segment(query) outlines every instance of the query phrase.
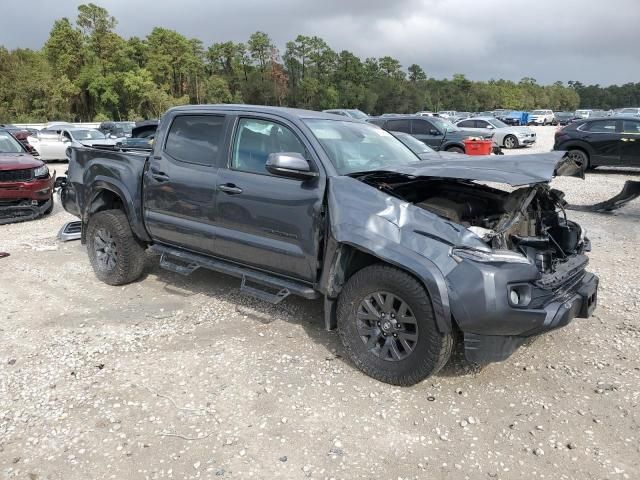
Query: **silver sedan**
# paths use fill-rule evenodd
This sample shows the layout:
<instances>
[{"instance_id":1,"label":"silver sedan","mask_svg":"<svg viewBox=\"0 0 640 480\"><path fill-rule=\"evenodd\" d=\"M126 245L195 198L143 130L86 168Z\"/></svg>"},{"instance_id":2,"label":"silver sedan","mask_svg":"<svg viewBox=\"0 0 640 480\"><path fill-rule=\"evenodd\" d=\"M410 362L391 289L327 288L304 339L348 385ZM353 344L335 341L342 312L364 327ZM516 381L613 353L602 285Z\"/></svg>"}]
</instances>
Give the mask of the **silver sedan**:
<instances>
[{"instance_id":1,"label":"silver sedan","mask_svg":"<svg viewBox=\"0 0 640 480\"><path fill-rule=\"evenodd\" d=\"M483 135L489 135L493 134L493 139L494 143L502 147L509 149L517 148L523 146L533 145L536 141L536 134L533 130L526 126L510 126L495 118L491 117L475 117L462 120L455 124L466 131L475 131Z\"/></svg>"}]
</instances>

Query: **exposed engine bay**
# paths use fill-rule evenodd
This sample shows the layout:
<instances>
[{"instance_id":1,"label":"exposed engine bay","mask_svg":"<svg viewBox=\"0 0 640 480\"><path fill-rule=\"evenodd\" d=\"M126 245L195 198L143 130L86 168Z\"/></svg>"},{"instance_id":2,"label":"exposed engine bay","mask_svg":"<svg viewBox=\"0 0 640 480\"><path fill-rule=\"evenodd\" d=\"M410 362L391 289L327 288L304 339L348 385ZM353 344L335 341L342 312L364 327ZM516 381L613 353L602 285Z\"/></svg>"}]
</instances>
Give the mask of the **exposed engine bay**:
<instances>
[{"instance_id":1,"label":"exposed engine bay","mask_svg":"<svg viewBox=\"0 0 640 480\"><path fill-rule=\"evenodd\" d=\"M564 208L566 204L561 191L550 188L547 183L540 183L514 189L510 192L470 181L461 180L422 178L387 173L386 175L366 175L362 180L380 190L409 202L440 217L465 227L481 238L493 249L508 249L525 255L543 274L550 274L572 257L589 250L589 243L585 240L583 230L578 224L567 219Z\"/></svg>"}]
</instances>

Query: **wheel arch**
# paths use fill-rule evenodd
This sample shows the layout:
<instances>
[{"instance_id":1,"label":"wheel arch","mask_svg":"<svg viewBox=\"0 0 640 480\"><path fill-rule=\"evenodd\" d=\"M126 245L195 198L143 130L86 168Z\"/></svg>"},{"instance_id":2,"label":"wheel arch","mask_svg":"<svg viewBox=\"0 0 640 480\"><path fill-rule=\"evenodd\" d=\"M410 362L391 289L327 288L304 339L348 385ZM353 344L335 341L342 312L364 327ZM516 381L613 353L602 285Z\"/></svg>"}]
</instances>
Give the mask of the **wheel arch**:
<instances>
[{"instance_id":1,"label":"wheel arch","mask_svg":"<svg viewBox=\"0 0 640 480\"><path fill-rule=\"evenodd\" d=\"M85 209L83 213L83 226L87 224L91 215L106 210L120 210L124 212L131 228L135 235L142 241L149 241L150 239L142 224L142 219L138 218L132 207L133 201L128 191L115 183L97 179L89 190L91 193L89 198L85 205ZM82 241L85 241L84 234L85 228L83 228L83 234Z\"/></svg>"},{"instance_id":2,"label":"wheel arch","mask_svg":"<svg viewBox=\"0 0 640 480\"><path fill-rule=\"evenodd\" d=\"M344 286L351 276L365 267L376 264L387 264L410 275L423 285L431 300L438 328L441 333L448 333L452 331L452 320L447 287L444 276L438 267L430 261L412 252L385 249L376 251L365 246L332 240L332 244L328 247L323 270L318 289L324 294L329 303L335 300L340 294ZM324 317L327 329L335 329L335 318ZM325 311L325 315L331 312Z\"/></svg>"}]
</instances>

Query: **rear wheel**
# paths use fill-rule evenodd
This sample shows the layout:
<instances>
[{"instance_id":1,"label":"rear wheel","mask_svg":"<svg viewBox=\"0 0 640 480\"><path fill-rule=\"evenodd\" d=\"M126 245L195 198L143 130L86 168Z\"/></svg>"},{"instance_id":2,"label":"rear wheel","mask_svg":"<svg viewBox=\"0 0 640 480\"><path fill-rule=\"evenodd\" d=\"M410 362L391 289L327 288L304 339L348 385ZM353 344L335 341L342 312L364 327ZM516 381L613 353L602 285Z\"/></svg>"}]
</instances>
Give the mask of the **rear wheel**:
<instances>
[{"instance_id":1,"label":"rear wheel","mask_svg":"<svg viewBox=\"0 0 640 480\"><path fill-rule=\"evenodd\" d=\"M447 152L457 153L461 153L461 154L465 153L463 148L457 146L453 146L446 149Z\"/></svg>"},{"instance_id":2,"label":"rear wheel","mask_svg":"<svg viewBox=\"0 0 640 480\"><path fill-rule=\"evenodd\" d=\"M123 285L137 280L141 275L144 267L145 259L144 248L134 236L126 216L121 210L105 210L92 215L89 222L86 236L89 259L96 276L102 281L110 285Z\"/></svg>"},{"instance_id":3,"label":"rear wheel","mask_svg":"<svg viewBox=\"0 0 640 480\"><path fill-rule=\"evenodd\" d=\"M346 350L353 363L366 374L382 382L404 386L413 385L438 372L448 362L453 346L453 334L439 332L430 298L422 285L413 277L393 267L385 265L374 265L360 270L349 279L339 298L337 314L339 335Z\"/></svg>"},{"instance_id":4,"label":"rear wheel","mask_svg":"<svg viewBox=\"0 0 640 480\"><path fill-rule=\"evenodd\" d=\"M575 162L582 170L584 173L589 167L589 158L586 152L578 149L572 149L567 152L567 157Z\"/></svg>"},{"instance_id":5,"label":"rear wheel","mask_svg":"<svg viewBox=\"0 0 640 480\"><path fill-rule=\"evenodd\" d=\"M513 135L507 135L504 139L504 144L505 148L509 149L513 149L518 147L519 145L518 139Z\"/></svg>"}]
</instances>

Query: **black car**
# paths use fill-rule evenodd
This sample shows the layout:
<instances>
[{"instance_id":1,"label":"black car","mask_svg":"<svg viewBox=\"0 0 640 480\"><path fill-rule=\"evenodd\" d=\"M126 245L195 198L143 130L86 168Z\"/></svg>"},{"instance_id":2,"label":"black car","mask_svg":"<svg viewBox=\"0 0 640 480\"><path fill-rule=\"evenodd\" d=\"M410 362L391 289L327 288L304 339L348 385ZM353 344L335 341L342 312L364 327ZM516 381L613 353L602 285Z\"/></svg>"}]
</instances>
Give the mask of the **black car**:
<instances>
[{"instance_id":1,"label":"black car","mask_svg":"<svg viewBox=\"0 0 640 480\"><path fill-rule=\"evenodd\" d=\"M640 117L605 117L585 119L573 122L556 132L555 137L554 150L560 150L567 151L570 158L578 164L585 170L599 166L640 166Z\"/></svg>"},{"instance_id":2,"label":"black car","mask_svg":"<svg viewBox=\"0 0 640 480\"><path fill-rule=\"evenodd\" d=\"M388 131L401 132L410 134L436 151L445 151L459 153L465 153L465 149L463 140L469 137L485 136L477 134L479 132L466 131L461 129L444 119L436 117L426 117L414 115L403 115L398 117L384 118L381 117L368 120L369 122L379 126Z\"/></svg>"},{"instance_id":3,"label":"black car","mask_svg":"<svg viewBox=\"0 0 640 480\"><path fill-rule=\"evenodd\" d=\"M576 118L574 112L566 112L562 111L564 112L555 112L555 116L556 120L559 125L564 126L569 124Z\"/></svg>"}]
</instances>

